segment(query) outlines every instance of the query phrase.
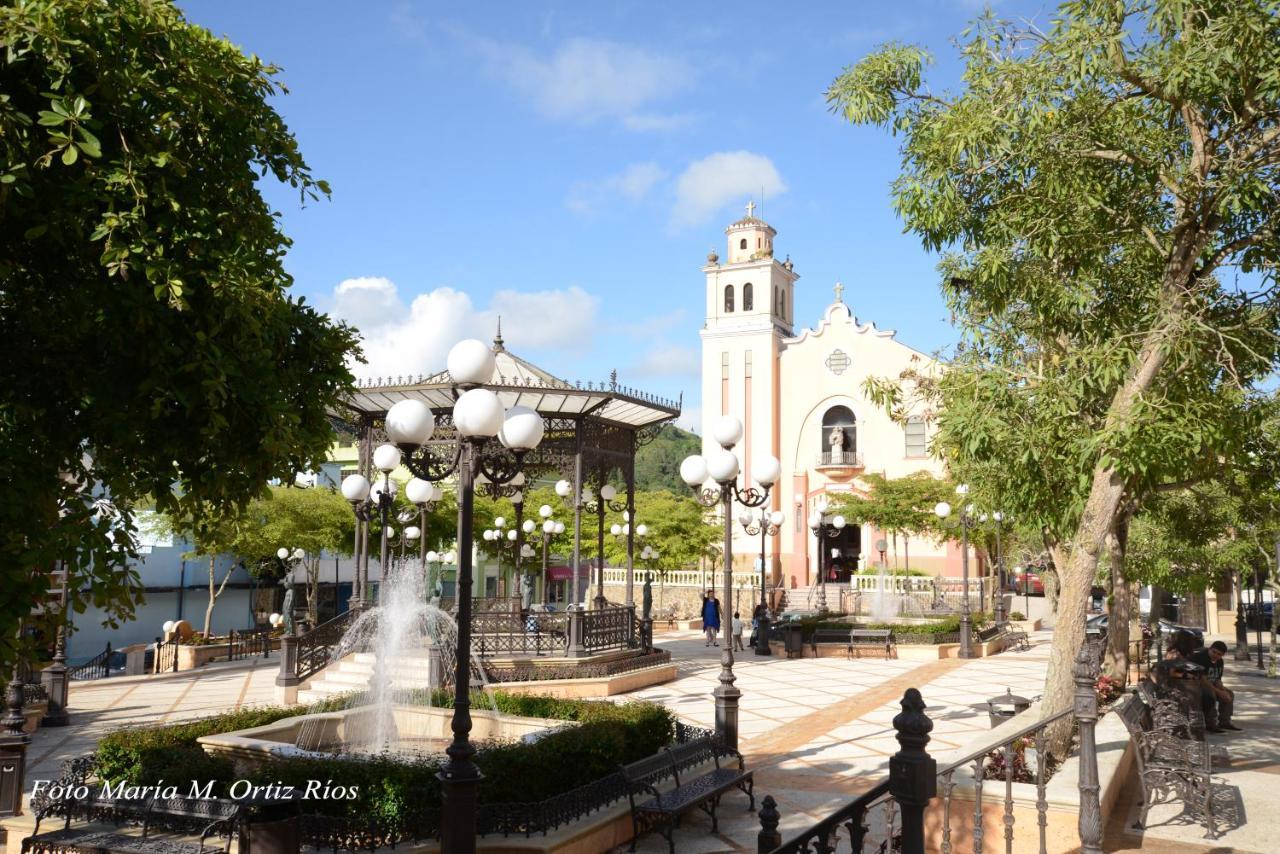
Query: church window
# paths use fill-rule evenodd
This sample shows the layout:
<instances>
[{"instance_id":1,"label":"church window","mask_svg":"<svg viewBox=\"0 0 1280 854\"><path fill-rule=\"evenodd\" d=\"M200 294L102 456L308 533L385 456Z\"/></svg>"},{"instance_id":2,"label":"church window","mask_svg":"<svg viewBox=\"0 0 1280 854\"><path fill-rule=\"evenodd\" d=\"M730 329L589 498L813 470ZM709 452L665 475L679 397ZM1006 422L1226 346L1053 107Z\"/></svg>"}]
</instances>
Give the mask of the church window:
<instances>
[{"instance_id":1,"label":"church window","mask_svg":"<svg viewBox=\"0 0 1280 854\"><path fill-rule=\"evenodd\" d=\"M924 419L919 417L911 417L905 425L905 457L927 457L927 444L926 425Z\"/></svg>"},{"instance_id":2,"label":"church window","mask_svg":"<svg viewBox=\"0 0 1280 854\"><path fill-rule=\"evenodd\" d=\"M742 302L744 311L752 311L754 302L753 297L753 287L752 283L746 283L743 287Z\"/></svg>"},{"instance_id":3,"label":"church window","mask_svg":"<svg viewBox=\"0 0 1280 854\"><path fill-rule=\"evenodd\" d=\"M744 238L740 240L740 250L747 250L747 239Z\"/></svg>"},{"instance_id":4,"label":"church window","mask_svg":"<svg viewBox=\"0 0 1280 854\"><path fill-rule=\"evenodd\" d=\"M823 462L833 464L851 463L856 449L856 423L852 411L847 407L837 405L827 410L823 417L821 434Z\"/></svg>"},{"instance_id":5,"label":"church window","mask_svg":"<svg viewBox=\"0 0 1280 854\"><path fill-rule=\"evenodd\" d=\"M724 309L726 313L732 313L734 310L734 293L732 285L727 285L724 290Z\"/></svg>"}]
</instances>

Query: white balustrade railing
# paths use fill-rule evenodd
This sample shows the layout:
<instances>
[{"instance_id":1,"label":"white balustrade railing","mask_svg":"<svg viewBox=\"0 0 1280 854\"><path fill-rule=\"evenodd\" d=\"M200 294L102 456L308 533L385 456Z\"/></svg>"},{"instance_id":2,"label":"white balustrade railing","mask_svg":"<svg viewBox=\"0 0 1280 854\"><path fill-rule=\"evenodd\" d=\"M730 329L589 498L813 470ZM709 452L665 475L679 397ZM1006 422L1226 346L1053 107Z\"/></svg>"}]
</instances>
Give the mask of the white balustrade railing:
<instances>
[{"instance_id":1,"label":"white balustrade railing","mask_svg":"<svg viewBox=\"0 0 1280 854\"><path fill-rule=\"evenodd\" d=\"M884 590L900 593L932 592L936 588L940 594L960 594L964 588L963 580L958 578L945 577L940 580L927 576L905 576L889 573L883 576L877 575L853 575L850 581L853 590L868 592ZM971 577L968 584L971 593L976 594L982 589L983 582L980 578Z\"/></svg>"},{"instance_id":2,"label":"white balustrade railing","mask_svg":"<svg viewBox=\"0 0 1280 854\"><path fill-rule=\"evenodd\" d=\"M719 570L710 573L699 570L669 570L662 576L655 568L654 573L654 584L661 583L669 587L682 587L705 588L709 582L718 589L723 582L723 572ZM733 587L749 588L759 586L759 571L734 571L733 576ZM604 580L606 584L626 584L626 568L605 567ZM646 569L638 562L634 569L636 585L642 583Z\"/></svg>"}]
</instances>

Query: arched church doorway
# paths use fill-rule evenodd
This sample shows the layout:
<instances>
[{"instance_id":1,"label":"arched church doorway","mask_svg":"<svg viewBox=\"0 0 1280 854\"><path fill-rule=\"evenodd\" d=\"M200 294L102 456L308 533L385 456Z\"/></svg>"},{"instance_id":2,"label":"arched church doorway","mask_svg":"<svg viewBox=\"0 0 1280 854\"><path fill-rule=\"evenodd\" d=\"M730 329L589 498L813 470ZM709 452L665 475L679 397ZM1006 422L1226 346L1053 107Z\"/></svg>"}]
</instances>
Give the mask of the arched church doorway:
<instances>
[{"instance_id":1,"label":"arched church doorway","mask_svg":"<svg viewBox=\"0 0 1280 854\"><path fill-rule=\"evenodd\" d=\"M850 523L840 530L839 534L832 538L823 538L822 567L822 576L828 582L848 582L851 576L857 572L861 549L861 527Z\"/></svg>"}]
</instances>

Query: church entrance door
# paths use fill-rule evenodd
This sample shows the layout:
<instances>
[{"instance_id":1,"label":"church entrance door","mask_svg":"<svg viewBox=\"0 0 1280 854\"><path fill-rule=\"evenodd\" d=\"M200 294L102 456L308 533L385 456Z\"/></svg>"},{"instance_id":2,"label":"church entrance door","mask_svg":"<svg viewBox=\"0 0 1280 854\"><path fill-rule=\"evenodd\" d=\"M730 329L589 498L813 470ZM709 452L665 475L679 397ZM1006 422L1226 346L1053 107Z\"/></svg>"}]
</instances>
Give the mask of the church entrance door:
<instances>
[{"instance_id":1,"label":"church entrance door","mask_svg":"<svg viewBox=\"0 0 1280 854\"><path fill-rule=\"evenodd\" d=\"M825 547L823 555L824 561L823 571L826 582L848 582L851 576L857 572L859 556L861 551L861 527L852 524L844 527L836 537L822 540Z\"/></svg>"}]
</instances>

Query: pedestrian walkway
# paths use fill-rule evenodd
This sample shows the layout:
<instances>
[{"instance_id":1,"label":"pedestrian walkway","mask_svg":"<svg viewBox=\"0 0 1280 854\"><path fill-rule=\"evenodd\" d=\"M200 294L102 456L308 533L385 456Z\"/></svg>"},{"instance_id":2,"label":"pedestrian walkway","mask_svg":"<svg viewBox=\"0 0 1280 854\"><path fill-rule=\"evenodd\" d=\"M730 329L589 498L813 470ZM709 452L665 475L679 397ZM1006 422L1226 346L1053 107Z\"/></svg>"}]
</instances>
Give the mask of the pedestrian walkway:
<instances>
[{"instance_id":1,"label":"pedestrian walkway","mask_svg":"<svg viewBox=\"0 0 1280 854\"><path fill-rule=\"evenodd\" d=\"M207 716L248 706L267 705L273 702L274 682L279 666L278 660L254 658L247 661L217 663L195 670L156 676L117 677L70 683L68 706L71 723L66 727L42 728L34 734L28 753L25 788L28 793L36 780L57 778L63 760L92 752L103 735L123 727L176 721Z\"/></svg>"},{"instance_id":2,"label":"pedestrian walkway","mask_svg":"<svg viewBox=\"0 0 1280 854\"><path fill-rule=\"evenodd\" d=\"M899 749L891 719L901 711L899 702L907 687L919 688L934 726L929 751L941 766L977 733L990 729L986 699L1009 690L1031 698L1040 694L1047 665L1050 633L1034 633L1031 650L972 660L908 661L867 656L854 660L835 658L789 660L781 656L758 657L750 650L735 653L734 672L743 694L740 705L740 747L754 773L757 802L769 793L778 802L783 838L812 824L888 776L888 758ZM702 647L701 635L683 633L657 640L681 665L677 681L628 695L667 704L685 720L710 729L714 723L713 691L720 670L719 649ZM690 853L754 850L759 817L746 812L746 798L730 795L721 802L718 834L711 835L709 818L697 811L686 816L679 832L678 849ZM665 851L667 843L656 833L640 840L639 851Z\"/></svg>"}]
</instances>

